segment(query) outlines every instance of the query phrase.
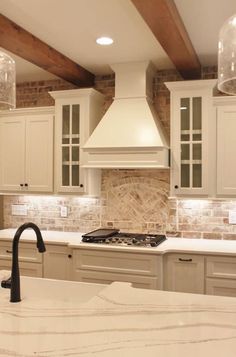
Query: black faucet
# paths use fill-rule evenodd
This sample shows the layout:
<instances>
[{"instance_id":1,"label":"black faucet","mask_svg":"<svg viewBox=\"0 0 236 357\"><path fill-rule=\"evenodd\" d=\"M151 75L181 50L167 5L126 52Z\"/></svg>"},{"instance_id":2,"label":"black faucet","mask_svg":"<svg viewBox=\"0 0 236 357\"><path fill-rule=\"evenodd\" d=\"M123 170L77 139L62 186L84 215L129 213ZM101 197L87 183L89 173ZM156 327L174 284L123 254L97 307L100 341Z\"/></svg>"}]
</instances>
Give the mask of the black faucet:
<instances>
[{"instance_id":1,"label":"black faucet","mask_svg":"<svg viewBox=\"0 0 236 357\"><path fill-rule=\"evenodd\" d=\"M10 288L11 289L10 298L10 302L17 302L21 301L20 292L20 277L19 273L18 252L18 246L19 240L21 235L25 229L31 228L35 231L37 239L37 245L38 251L42 253L46 251L46 250L40 230L36 224L29 222L20 226L16 232L14 238L13 237L12 250L12 265L11 278L5 281L2 281L1 286L6 288Z\"/></svg>"}]
</instances>

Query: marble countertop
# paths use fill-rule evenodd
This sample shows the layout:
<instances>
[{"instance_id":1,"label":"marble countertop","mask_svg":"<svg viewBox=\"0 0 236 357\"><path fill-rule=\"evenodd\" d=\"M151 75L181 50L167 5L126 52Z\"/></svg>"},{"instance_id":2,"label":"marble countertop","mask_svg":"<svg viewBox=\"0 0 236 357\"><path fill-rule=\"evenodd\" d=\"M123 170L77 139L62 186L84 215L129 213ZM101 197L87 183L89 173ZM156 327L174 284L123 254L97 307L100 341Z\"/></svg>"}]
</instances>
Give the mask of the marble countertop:
<instances>
[{"instance_id":1,"label":"marble countertop","mask_svg":"<svg viewBox=\"0 0 236 357\"><path fill-rule=\"evenodd\" d=\"M77 245L81 243L82 235L84 233L78 232L73 232L51 231L45 231L43 230L41 231L44 241L50 243L64 244L65 245L72 244ZM0 239L13 239L16 231L18 229L2 229L4 230L0 230ZM26 241L35 241L35 232L31 229L26 229L22 234L20 239L22 239Z\"/></svg>"},{"instance_id":2,"label":"marble countertop","mask_svg":"<svg viewBox=\"0 0 236 357\"><path fill-rule=\"evenodd\" d=\"M211 255L218 254L230 256L234 256L236 253L236 240L221 240L199 239L175 238L167 237L167 240L156 247L142 247L113 245L99 244L85 243L81 242L83 232L71 232L49 231L41 231L44 241L47 243L67 245L72 248L89 249L104 249L108 251L117 251L141 253L152 254L179 253L206 254ZM13 239L16 229L5 229L0 231L0 239ZM21 239L27 241L35 241L35 235L34 231L29 229L23 232Z\"/></svg>"},{"instance_id":3,"label":"marble countertop","mask_svg":"<svg viewBox=\"0 0 236 357\"><path fill-rule=\"evenodd\" d=\"M53 283L47 279L26 278L22 277L22 288L24 297L20 303L8 303L9 290L0 289L0 357L72 357L76 356L91 357L141 357L145 356L152 357L162 356L169 357L210 357L235 357L236 352L236 298L231 298L177 293L133 288L130 284L116 282L102 288L98 287L89 298L89 294L86 303L79 298L91 284L58 281ZM34 285L40 287L42 292L39 297L32 296L24 290L24 285L27 279L34 281ZM46 287L49 281L50 287L54 284L61 293L53 296L53 288L50 293ZM68 292L66 296L62 296L64 290ZM77 293L75 284L79 285Z\"/></svg>"}]
</instances>

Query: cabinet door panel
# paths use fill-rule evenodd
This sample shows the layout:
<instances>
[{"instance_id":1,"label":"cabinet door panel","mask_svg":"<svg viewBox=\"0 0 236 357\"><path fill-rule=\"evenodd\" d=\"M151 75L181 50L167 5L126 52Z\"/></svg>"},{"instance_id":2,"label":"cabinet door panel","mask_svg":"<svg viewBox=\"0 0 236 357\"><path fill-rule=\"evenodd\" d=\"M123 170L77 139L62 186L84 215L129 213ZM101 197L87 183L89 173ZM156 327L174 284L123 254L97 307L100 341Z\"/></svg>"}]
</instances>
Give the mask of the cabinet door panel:
<instances>
[{"instance_id":1,"label":"cabinet door panel","mask_svg":"<svg viewBox=\"0 0 236 357\"><path fill-rule=\"evenodd\" d=\"M208 277L220 278L235 279L236 279L236 263L235 258L229 257L221 257L217 256L219 257L207 257L206 260L206 273Z\"/></svg>"},{"instance_id":2,"label":"cabinet door panel","mask_svg":"<svg viewBox=\"0 0 236 357\"><path fill-rule=\"evenodd\" d=\"M173 195L207 195L209 191L208 167L209 163L208 158L210 149L209 140L209 125L212 114L212 90L216 82L215 80L195 80L197 81L171 82L165 83L171 92L171 185L171 191Z\"/></svg>"},{"instance_id":3,"label":"cabinet door panel","mask_svg":"<svg viewBox=\"0 0 236 357\"><path fill-rule=\"evenodd\" d=\"M46 244L46 251L43 256L43 263L44 261L43 268L44 268L43 277L51 279L56 279L67 280L70 278L69 275L69 268L70 260L68 257L68 247L66 246L62 246L50 244Z\"/></svg>"},{"instance_id":4,"label":"cabinet door panel","mask_svg":"<svg viewBox=\"0 0 236 357\"><path fill-rule=\"evenodd\" d=\"M88 169L82 166L87 164L88 153L84 152L82 148L101 118L102 112L103 95L92 88L70 90L50 92L50 94L55 100L55 112L56 116L55 125L55 188L58 193L75 193L93 195L100 195L100 170Z\"/></svg>"},{"instance_id":5,"label":"cabinet door panel","mask_svg":"<svg viewBox=\"0 0 236 357\"><path fill-rule=\"evenodd\" d=\"M1 118L0 125L0 189L3 191L17 191L21 190L20 184L24 184L24 164L25 142L24 140L25 136L25 123L24 118L20 117L14 117L10 118Z\"/></svg>"},{"instance_id":6,"label":"cabinet door panel","mask_svg":"<svg viewBox=\"0 0 236 357\"><path fill-rule=\"evenodd\" d=\"M28 185L28 191L39 191L48 192L52 191L53 187L53 115L34 115L27 118L26 127L26 160L25 181Z\"/></svg>"},{"instance_id":7,"label":"cabinet door panel","mask_svg":"<svg viewBox=\"0 0 236 357\"><path fill-rule=\"evenodd\" d=\"M206 294L210 295L225 296L236 297L236 281L227 279L213 279L209 278L207 279L206 280Z\"/></svg>"},{"instance_id":8,"label":"cabinet door panel","mask_svg":"<svg viewBox=\"0 0 236 357\"><path fill-rule=\"evenodd\" d=\"M111 252L100 250L83 249L74 250L73 256L75 269L80 269L100 271L108 272L110 271L120 273L129 274L148 275L152 276L156 275L158 271L160 271L159 267L160 263L159 258L153 255L133 253L121 252Z\"/></svg>"},{"instance_id":9,"label":"cabinet door panel","mask_svg":"<svg viewBox=\"0 0 236 357\"><path fill-rule=\"evenodd\" d=\"M20 275L24 276L37 277L41 277L43 276L42 271L42 264L37 263L19 262ZM0 270L7 270L9 271L9 275L10 277L11 267L12 269L12 264L11 260L1 260L0 265Z\"/></svg>"},{"instance_id":10,"label":"cabinet door panel","mask_svg":"<svg viewBox=\"0 0 236 357\"><path fill-rule=\"evenodd\" d=\"M35 263L21 262L19 264L20 271L20 275L24 276L37 277L43 277L43 273L42 264Z\"/></svg>"},{"instance_id":11,"label":"cabinet door panel","mask_svg":"<svg viewBox=\"0 0 236 357\"><path fill-rule=\"evenodd\" d=\"M180 292L195 293L204 293L204 257L186 254L171 254L167 256L165 264L165 290Z\"/></svg>"},{"instance_id":12,"label":"cabinet door panel","mask_svg":"<svg viewBox=\"0 0 236 357\"><path fill-rule=\"evenodd\" d=\"M124 274L110 273L90 271L81 270L77 270L75 274L73 276L73 280L75 280L90 283L105 284L109 284L116 281L124 282L128 282L132 283L133 286L138 288L157 289L158 285L157 278L146 277L130 275Z\"/></svg>"},{"instance_id":13,"label":"cabinet door panel","mask_svg":"<svg viewBox=\"0 0 236 357\"><path fill-rule=\"evenodd\" d=\"M19 261L32 262L42 262L42 254L38 252L36 245L36 243L26 242L20 242L19 245L19 253L18 258L19 256ZM6 241L8 240L4 241L0 241L0 259L6 259L11 260L12 258L12 240Z\"/></svg>"},{"instance_id":14,"label":"cabinet door panel","mask_svg":"<svg viewBox=\"0 0 236 357\"><path fill-rule=\"evenodd\" d=\"M235 138L236 128L236 106L225 106L217 109L217 194L222 195L226 195L230 194L236 195L236 154L235 156L236 148L236 142Z\"/></svg>"}]
</instances>

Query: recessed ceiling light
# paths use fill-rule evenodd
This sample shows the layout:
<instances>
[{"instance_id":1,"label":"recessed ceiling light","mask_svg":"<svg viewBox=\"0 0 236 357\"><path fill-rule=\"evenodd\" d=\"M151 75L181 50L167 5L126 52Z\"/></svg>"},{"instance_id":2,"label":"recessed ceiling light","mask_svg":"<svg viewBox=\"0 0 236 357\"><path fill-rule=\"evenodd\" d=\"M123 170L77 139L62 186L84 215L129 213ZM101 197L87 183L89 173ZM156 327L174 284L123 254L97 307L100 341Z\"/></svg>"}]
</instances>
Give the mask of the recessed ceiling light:
<instances>
[{"instance_id":1,"label":"recessed ceiling light","mask_svg":"<svg viewBox=\"0 0 236 357\"><path fill-rule=\"evenodd\" d=\"M100 37L96 39L96 43L100 45L111 45L113 43L113 39L109 37Z\"/></svg>"}]
</instances>

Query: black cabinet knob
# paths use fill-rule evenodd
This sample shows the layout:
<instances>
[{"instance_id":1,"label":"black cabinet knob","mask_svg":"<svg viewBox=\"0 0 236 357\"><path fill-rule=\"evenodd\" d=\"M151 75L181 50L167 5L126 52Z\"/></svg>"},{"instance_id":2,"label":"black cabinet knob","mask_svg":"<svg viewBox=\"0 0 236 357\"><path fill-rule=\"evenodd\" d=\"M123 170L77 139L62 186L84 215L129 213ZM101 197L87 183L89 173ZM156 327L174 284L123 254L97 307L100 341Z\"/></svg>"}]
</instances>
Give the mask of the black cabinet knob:
<instances>
[{"instance_id":1,"label":"black cabinet knob","mask_svg":"<svg viewBox=\"0 0 236 357\"><path fill-rule=\"evenodd\" d=\"M83 184L80 184L79 187L83 187Z\"/></svg>"},{"instance_id":2,"label":"black cabinet knob","mask_svg":"<svg viewBox=\"0 0 236 357\"><path fill-rule=\"evenodd\" d=\"M21 183L20 186L21 187L25 186Z\"/></svg>"},{"instance_id":3,"label":"black cabinet knob","mask_svg":"<svg viewBox=\"0 0 236 357\"><path fill-rule=\"evenodd\" d=\"M72 258L72 255L70 254L69 253L68 258Z\"/></svg>"},{"instance_id":4,"label":"black cabinet knob","mask_svg":"<svg viewBox=\"0 0 236 357\"><path fill-rule=\"evenodd\" d=\"M27 187L28 187L28 183L25 183L24 186Z\"/></svg>"},{"instance_id":5,"label":"black cabinet knob","mask_svg":"<svg viewBox=\"0 0 236 357\"><path fill-rule=\"evenodd\" d=\"M175 185L174 188L177 189L180 187L177 185Z\"/></svg>"}]
</instances>

